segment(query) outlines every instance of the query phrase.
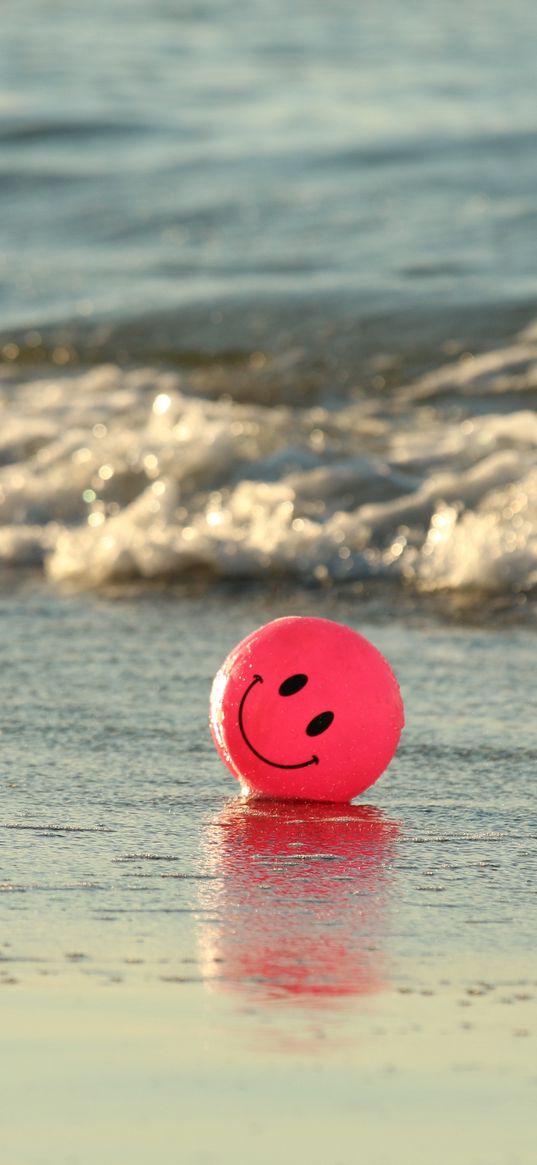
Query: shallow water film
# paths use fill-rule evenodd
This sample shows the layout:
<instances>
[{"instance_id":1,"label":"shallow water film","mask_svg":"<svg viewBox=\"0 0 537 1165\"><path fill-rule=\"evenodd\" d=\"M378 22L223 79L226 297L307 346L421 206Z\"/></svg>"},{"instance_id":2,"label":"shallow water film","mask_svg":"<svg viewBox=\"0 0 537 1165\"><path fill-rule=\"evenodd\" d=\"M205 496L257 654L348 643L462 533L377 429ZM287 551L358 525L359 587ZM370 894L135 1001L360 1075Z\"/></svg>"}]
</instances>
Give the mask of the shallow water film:
<instances>
[{"instance_id":1,"label":"shallow water film","mask_svg":"<svg viewBox=\"0 0 537 1165\"><path fill-rule=\"evenodd\" d=\"M534 640L523 626L463 627L411 609L399 621L373 603L312 594L276 596L137 594L124 600L57 595L28 580L20 593L3 595L0 616L8 665L2 670L2 834L0 1000L5 1010L4 1095L12 1099L5 1137L13 1161L92 1160L104 1133L110 1146L102 1159L144 1161L155 1144L163 1160L175 1161L178 1136L186 1160L271 1159L284 1129L289 1146L306 1140L315 1163L334 1150L342 1161L353 1160L357 1105L364 1144L389 1163L397 1130L406 1130L405 1161L436 1148L439 1161L451 1161L453 1125L461 1161L509 1162L520 1135L531 1137L535 1086L535 820ZM408 720L398 754L382 779L352 806L244 801L213 748L206 721L209 681L229 646L256 625L290 610L329 615L353 625L389 654L402 684ZM45 1154L20 1114L29 1087L45 1134ZM218 1116L217 1126L206 1125L206 1105ZM70 1105L64 1112L66 1073Z\"/></svg>"}]
</instances>

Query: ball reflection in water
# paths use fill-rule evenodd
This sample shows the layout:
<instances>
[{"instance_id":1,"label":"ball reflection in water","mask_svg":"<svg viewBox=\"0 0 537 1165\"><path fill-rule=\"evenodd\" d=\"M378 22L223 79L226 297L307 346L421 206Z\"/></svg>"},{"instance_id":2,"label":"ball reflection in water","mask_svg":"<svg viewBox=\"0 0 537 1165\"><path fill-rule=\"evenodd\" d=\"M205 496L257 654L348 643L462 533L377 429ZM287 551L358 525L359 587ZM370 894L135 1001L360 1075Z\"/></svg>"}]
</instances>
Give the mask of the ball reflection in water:
<instances>
[{"instance_id":1,"label":"ball reflection in water","mask_svg":"<svg viewBox=\"0 0 537 1165\"><path fill-rule=\"evenodd\" d=\"M200 943L204 974L211 987L238 991L249 997L270 1000L294 998L297 1002L366 994L381 990L387 973L384 949L389 894L398 826L376 807L266 801L232 802L209 824L205 837L206 880L201 882Z\"/></svg>"}]
</instances>

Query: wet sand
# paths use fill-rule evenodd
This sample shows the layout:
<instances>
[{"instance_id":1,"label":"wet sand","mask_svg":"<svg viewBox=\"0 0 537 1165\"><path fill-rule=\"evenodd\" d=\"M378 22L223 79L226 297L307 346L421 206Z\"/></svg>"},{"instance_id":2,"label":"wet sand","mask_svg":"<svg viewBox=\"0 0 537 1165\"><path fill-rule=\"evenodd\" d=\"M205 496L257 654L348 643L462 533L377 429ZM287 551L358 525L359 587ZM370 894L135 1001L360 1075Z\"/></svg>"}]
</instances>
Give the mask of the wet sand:
<instances>
[{"instance_id":1,"label":"wet sand","mask_svg":"<svg viewBox=\"0 0 537 1165\"><path fill-rule=\"evenodd\" d=\"M413 974L397 987L363 999L357 1008L296 1007L294 1001L268 1006L207 994L202 984L176 981L149 984L130 969L123 983L114 976L94 980L80 971L1 990L3 1135L3 1159L27 1165L48 1162L145 1163L154 1157L163 1162L273 1162L276 1155L289 1161L299 1154L315 1165L331 1161L347 1165L363 1155L379 1165L433 1160L450 1165L455 1160L468 1165L525 1165L533 1160L537 1079L535 1053L537 984L518 979L425 981Z\"/></svg>"}]
</instances>

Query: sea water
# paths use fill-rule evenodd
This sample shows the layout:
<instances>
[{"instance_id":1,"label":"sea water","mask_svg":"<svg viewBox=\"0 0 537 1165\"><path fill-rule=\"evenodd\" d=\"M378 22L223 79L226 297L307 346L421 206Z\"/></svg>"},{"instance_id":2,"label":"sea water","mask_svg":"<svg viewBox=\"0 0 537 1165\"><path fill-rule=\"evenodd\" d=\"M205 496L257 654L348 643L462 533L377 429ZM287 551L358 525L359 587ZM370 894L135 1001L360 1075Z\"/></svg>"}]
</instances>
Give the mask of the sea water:
<instances>
[{"instance_id":1,"label":"sea water","mask_svg":"<svg viewBox=\"0 0 537 1165\"><path fill-rule=\"evenodd\" d=\"M373 930L397 902L416 919L415 950L430 950L430 917L437 943L527 943L531 881L527 848L534 825L534 620L537 577L537 301L533 262L535 205L534 103L528 78L534 13L529 4L364 5L152 4L115 0L83 12L26 0L5 7L6 62L0 108L3 356L0 384L0 561L2 565L2 815L9 856L3 876L15 950L42 957L80 947L91 958L152 940L161 955L203 959L192 934L177 946L186 916L216 918L201 947L220 951L234 893L211 894L211 886L236 879L237 902L258 877L237 868L228 839L248 837L247 852L272 865L271 829L284 856L312 857L317 826L236 815L225 806L236 790L212 750L206 722L210 678L235 641L274 614L326 614L372 634L399 674L407 707L406 735L390 773L366 798L379 817L350 816L341 853L335 825L320 828L324 848L349 867L351 895L363 852L374 862L363 891L383 905L365 910ZM325 922L360 934L359 917L328 862L320 879L331 905ZM77 929L83 916L91 931L70 941L61 920Z\"/></svg>"},{"instance_id":2,"label":"sea water","mask_svg":"<svg viewBox=\"0 0 537 1165\"><path fill-rule=\"evenodd\" d=\"M265 583L277 575L293 579L300 585L392 580L420 594L446 590L477 597L495 594L518 606L527 602L537 584L537 420L533 406L537 384L537 343L531 328L512 345L450 363L408 383L370 391L358 387L344 399L331 393L329 382L322 403L294 405L263 400L265 379L252 370L246 401L215 390L209 375L101 365L90 370L5 378L0 387L0 500L1 504L0 557L5 565L42 564L50 579L88 586L133 579L176 579L197 571L219 578L253 578Z\"/></svg>"},{"instance_id":3,"label":"sea water","mask_svg":"<svg viewBox=\"0 0 537 1165\"><path fill-rule=\"evenodd\" d=\"M90 6L57 4L54 0L7 0L3 5L3 54L0 130L1 329L19 334L51 324L144 320L174 311L174 324L167 329L166 348L174 348L181 330L184 346L192 350L195 328L177 322L178 309L211 308L228 316L231 302L238 308L238 344L245 344L244 315L262 315L267 298L293 305L282 312L287 325L324 299L321 320L327 321L326 299L339 300L335 319L414 309L406 325L413 330L419 313L535 301L535 191L536 185L534 47L537 20L532 0L454 0L447 2L380 0L376 3L244 0L152 0L97 0Z\"/></svg>"},{"instance_id":4,"label":"sea water","mask_svg":"<svg viewBox=\"0 0 537 1165\"><path fill-rule=\"evenodd\" d=\"M276 573L302 585L356 584L385 578L422 595L438 591L504 596L510 606L527 602L536 581L535 393L537 360L535 259L536 163L532 76L535 12L531 3L362 4L202 4L100 0L89 11L27 0L4 6L5 65L0 100L0 342L4 359L0 389L0 560L6 564L42 564L50 579L91 586L132 579L179 578L190 572L265 582Z\"/></svg>"},{"instance_id":5,"label":"sea water","mask_svg":"<svg viewBox=\"0 0 537 1165\"><path fill-rule=\"evenodd\" d=\"M180 4L111 0L86 8L20 0L3 6L5 61L0 97L1 177L0 581L1 979L5 986L46 981L201 985L210 1011L222 993L242 1007L359 1008L369 998L431 976L527 983L535 936L535 598L537 578L537 291L535 280L534 10L530 3L375 4ZM408 718L400 749L386 776L352 807L245 806L212 748L206 717L211 678L234 643L266 620L288 613L339 618L370 637L389 658L401 683Z\"/></svg>"}]
</instances>

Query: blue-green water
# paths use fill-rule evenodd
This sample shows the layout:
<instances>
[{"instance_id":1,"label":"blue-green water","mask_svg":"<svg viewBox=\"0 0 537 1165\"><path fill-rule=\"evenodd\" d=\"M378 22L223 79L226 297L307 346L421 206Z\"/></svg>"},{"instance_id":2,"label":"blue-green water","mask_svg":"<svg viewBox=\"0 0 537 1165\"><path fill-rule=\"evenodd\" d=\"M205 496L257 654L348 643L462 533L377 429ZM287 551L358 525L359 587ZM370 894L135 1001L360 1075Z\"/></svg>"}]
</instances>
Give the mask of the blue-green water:
<instances>
[{"instance_id":1,"label":"blue-green water","mask_svg":"<svg viewBox=\"0 0 537 1165\"><path fill-rule=\"evenodd\" d=\"M296 3L228 0L97 0L92 4L7 0L2 7L0 121L0 986L4 1008L2 1144L12 1165L107 1161L264 1162L304 1156L315 1165L366 1158L384 1165L437 1160L443 1165L526 1165L535 1077L529 1037L534 1032L536 843L535 602L537 579L537 372L535 10L530 0ZM338 618L366 634L385 652L401 682L407 721L398 754L382 779L351 807L245 805L212 747L207 721L210 680L230 648L253 628L281 614Z\"/></svg>"},{"instance_id":2,"label":"blue-green water","mask_svg":"<svg viewBox=\"0 0 537 1165\"><path fill-rule=\"evenodd\" d=\"M143 948L152 976L161 957L206 975L208 953L237 988L266 979L268 994L286 989L303 940L309 988L330 981L336 994L381 982L408 957L531 947L535 786L533 601L537 576L536 335L531 325L508 344L508 336L530 320L535 294L535 108L532 77L534 11L527 3L272 5L98 2L89 9L28 1L4 6L4 67L0 103L3 356L0 390L0 558L2 573L2 894L9 958L40 958L54 966L72 952L91 968L117 968ZM233 644L256 625L290 610L339 617L371 635L394 664L405 694L408 726L394 767L338 832L338 821L266 819L226 806L235 791L212 749L205 722L210 679ZM320 914L308 874L281 881L296 845L319 872ZM348 938L348 960L321 960L330 931ZM242 934L235 911L246 913L253 954L229 944L229 934ZM281 930L258 928L265 894ZM266 957L295 935L283 969ZM316 843L338 861L315 864Z\"/></svg>"},{"instance_id":3,"label":"blue-green water","mask_svg":"<svg viewBox=\"0 0 537 1165\"><path fill-rule=\"evenodd\" d=\"M423 592L473 593L475 609L489 612L488 595L519 609L535 591L537 556L535 257L536 182L534 55L535 12L529 1L353 4L178 3L100 0L89 8L25 0L3 8L4 63L0 95L0 563L42 566L55 579L93 587L130 578L175 578L195 571L223 578L290 576L301 586L390 578Z\"/></svg>"},{"instance_id":4,"label":"blue-green water","mask_svg":"<svg viewBox=\"0 0 537 1165\"><path fill-rule=\"evenodd\" d=\"M534 45L537 19L532 0L455 0L451 3L307 3L219 1L197 4L164 0L98 0L87 8L41 0L9 0L2 6L3 58L0 109L1 330L7 334L64 323L140 321L146 349L152 346L146 318L172 315L164 334L166 347L203 347L211 326L206 313L227 314L238 303L249 328L234 323L236 345L246 345L266 311L264 334L274 341L274 328L305 330L308 312L322 303L337 329L343 321L405 313L407 328L418 329L420 314L446 313L439 329L448 339L455 310L536 303L535 242L537 172ZM188 308L197 336L193 345L181 317Z\"/></svg>"}]
</instances>

